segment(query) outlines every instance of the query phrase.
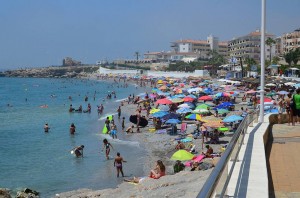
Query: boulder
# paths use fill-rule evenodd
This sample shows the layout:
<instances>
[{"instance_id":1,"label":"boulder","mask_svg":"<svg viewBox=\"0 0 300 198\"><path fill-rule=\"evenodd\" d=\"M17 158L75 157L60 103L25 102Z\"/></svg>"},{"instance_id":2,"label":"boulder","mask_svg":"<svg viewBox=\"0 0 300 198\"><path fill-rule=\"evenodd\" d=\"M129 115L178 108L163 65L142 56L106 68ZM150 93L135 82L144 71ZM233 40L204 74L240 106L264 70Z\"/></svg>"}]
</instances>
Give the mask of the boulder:
<instances>
[{"instance_id":1,"label":"boulder","mask_svg":"<svg viewBox=\"0 0 300 198\"><path fill-rule=\"evenodd\" d=\"M26 188L22 191L17 192L16 198L39 198L39 192L32 190L28 188Z\"/></svg>"},{"instance_id":2,"label":"boulder","mask_svg":"<svg viewBox=\"0 0 300 198\"><path fill-rule=\"evenodd\" d=\"M11 198L10 191L9 189L5 188L0 188L0 198Z\"/></svg>"}]
</instances>

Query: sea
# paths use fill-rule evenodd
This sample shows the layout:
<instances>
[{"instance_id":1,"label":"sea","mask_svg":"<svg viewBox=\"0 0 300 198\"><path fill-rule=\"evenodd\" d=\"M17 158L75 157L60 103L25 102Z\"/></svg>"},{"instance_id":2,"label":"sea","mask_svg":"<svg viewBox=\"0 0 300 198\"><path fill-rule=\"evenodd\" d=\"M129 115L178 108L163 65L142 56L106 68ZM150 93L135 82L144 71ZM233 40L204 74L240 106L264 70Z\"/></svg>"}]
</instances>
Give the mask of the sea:
<instances>
[{"instance_id":1,"label":"sea","mask_svg":"<svg viewBox=\"0 0 300 198\"><path fill-rule=\"evenodd\" d=\"M24 188L29 188L40 192L41 197L52 197L59 193L84 188L95 189L93 190L115 187L123 181L123 177L117 178L115 169L113 165L113 160L106 160L105 155L102 151L102 141L106 137L114 148L109 156L113 159L118 151L128 163L124 163L124 172L126 177L145 175L142 164L145 160L145 149L137 142L133 141L132 135L128 135L121 131L121 121L114 117L118 127L118 139L113 139L108 135L102 134L102 130L106 116L116 114L121 100L127 98L129 94L139 95L145 92L144 88L129 83L127 88L123 88L123 80L117 87L117 83L106 81L79 79L24 78L0 78L0 188L8 188L15 192ZM92 107L91 113L69 113L68 110L71 103L77 109L81 104L84 110L89 102ZM84 144L84 158L77 158L70 153L71 149ZM102 103L104 107L103 115L98 115L96 106ZM75 123L76 131L75 135L70 135L69 130L71 123ZM117 98L106 99L107 93L116 91ZM50 128L49 133L45 133L43 127L46 122ZM128 124L130 115L123 114ZM85 96L88 96L88 102L84 101Z\"/></svg>"}]
</instances>

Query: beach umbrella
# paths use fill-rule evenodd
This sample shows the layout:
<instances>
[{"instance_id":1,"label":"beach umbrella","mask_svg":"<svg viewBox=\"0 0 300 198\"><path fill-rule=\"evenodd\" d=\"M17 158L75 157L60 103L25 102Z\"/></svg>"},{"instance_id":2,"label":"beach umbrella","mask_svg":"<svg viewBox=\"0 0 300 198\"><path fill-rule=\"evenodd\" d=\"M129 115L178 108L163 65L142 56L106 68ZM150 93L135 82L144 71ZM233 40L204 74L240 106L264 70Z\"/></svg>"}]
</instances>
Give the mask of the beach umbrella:
<instances>
[{"instance_id":1,"label":"beach umbrella","mask_svg":"<svg viewBox=\"0 0 300 198\"><path fill-rule=\"evenodd\" d=\"M179 117L179 115L175 113L171 113L164 115L162 118L165 120L174 119L178 119Z\"/></svg>"},{"instance_id":2,"label":"beach umbrella","mask_svg":"<svg viewBox=\"0 0 300 198\"><path fill-rule=\"evenodd\" d=\"M203 124L205 127L217 128L225 126L224 125L224 124L218 121L210 121Z\"/></svg>"},{"instance_id":3,"label":"beach umbrella","mask_svg":"<svg viewBox=\"0 0 300 198\"><path fill-rule=\"evenodd\" d=\"M211 94L212 93L212 89L210 88L206 88L202 91L207 94Z\"/></svg>"},{"instance_id":4,"label":"beach umbrella","mask_svg":"<svg viewBox=\"0 0 300 198\"><path fill-rule=\"evenodd\" d=\"M188 104L184 103L178 106L180 108L190 108L190 106Z\"/></svg>"},{"instance_id":5,"label":"beach umbrella","mask_svg":"<svg viewBox=\"0 0 300 198\"><path fill-rule=\"evenodd\" d=\"M205 122L213 122L213 121L217 122L221 122L223 121L219 118L214 116L206 116L204 117L205 116L201 117L200 121Z\"/></svg>"},{"instance_id":6,"label":"beach umbrella","mask_svg":"<svg viewBox=\"0 0 300 198\"><path fill-rule=\"evenodd\" d=\"M190 94L186 96L189 97L190 97L194 99L198 99L197 98L195 95L191 94Z\"/></svg>"},{"instance_id":7,"label":"beach umbrella","mask_svg":"<svg viewBox=\"0 0 300 198\"><path fill-rule=\"evenodd\" d=\"M221 105L226 106L234 106L234 104L230 102L224 102L222 103L221 104Z\"/></svg>"},{"instance_id":8,"label":"beach umbrella","mask_svg":"<svg viewBox=\"0 0 300 198\"><path fill-rule=\"evenodd\" d=\"M185 118L192 120L200 120L201 118L201 116L197 114L189 114L191 115L187 115Z\"/></svg>"},{"instance_id":9,"label":"beach umbrella","mask_svg":"<svg viewBox=\"0 0 300 198\"><path fill-rule=\"evenodd\" d=\"M273 101L271 98L264 98L264 103L270 102L274 102ZM258 103L260 103L260 100L258 100Z\"/></svg>"},{"instance_id":10,"label":"beach umbrella","mask_svg":"<svg viewBox=\"0 0 300 198\"><path fill-rule=\"evenodd\" d=\"M170 100L174 103L179 103L183 102L183 99L179 98L174 98Z\"/></svg>"},{"instance_id":11,"label":"beach umbrella","mask_svg":"<svg viewBox=\"0 0 300 198\"><path fill-rule=\"evenodd\" d=\"M272 86L270 87L275 86L276 86L276 84L270 83L269 83L264 86Z\"/></svg>"},{"instance_id":12,"label":"beach umbrella","mask_svg":"<svg viewBox=\"0 0 300 198\"><path fill-rule=\"evenodd\" d=\"M165 98L161 99L160 99L155 102L158 104L170 104L174 103L170 100Z\"/></svg>"},{"instance_id":13,"label":"beach umbrella","mask_svg":"<svg viewBox=\"0 0 300 198\"><path fill-rule=\"evenodd\" d=\"M250 94L256 93L256 91L254 90L250 90L245 93Z\"/></svg>"},{"instance_id":14,"label":"beach umbrella","mask_svg":"<svg viewBox=\"0 0 300 198\"><path fill-rule=\"evenodd\" d=\"M228 116L222 120L224 121L222 122L233 122L243 120L243 117L236 115L230 115L232 116Z\"/></svg>"},{"instance_id":15,"label":"beach umbrella","mask_svg":"<svg viewBox=\"0 0 300 198\"><path fill-rule=\"evenodd\" d=\"M193 102L195 99L191 97L186 97L182 99L184 100L182 101L187 102Z\"/></svg>"},{"instance_id":16,"label":"beach umbrella","mask_svg":"<svg viewBox=\"0 0 300 198\"><path fill-rule=\"evenodd\" d=\"M161 90L167 90L168 89L167 86L164 85L159 88Z\"/></svg>"},{"instance_id":17,"label":"beach umbrella","mask_svg":"<svg viewBox=\"0 0 300 198\"><path fill-rule=\"evenodd\" d=\"M277 94L284 95L289 94L289 92L285 91L280 91L276 93L279 93Z\"/></svg>"},{"instance_id":18,"label":"beach umbrella","mask_svg":"<svg viewBox=\"0 0 300 198\"><path fill-rule=\"evenodd\" d=\"M181 108L177 110L176 109L176 113L178 113L183 114L188 113L192 111L190 108L187 108L183 107L185 108Z\"/></svg>"},{"instance_id":19,"label":"beach umbrella","mask_svg":"<svg viewBox=\"0 0 300 198\"><path fill-rule=\"evenodd\" d=\"M230 111L226 109L218 109L218 114L222 114L227 113Z\"/></svg>"},{"instance_id":20,"label":"beach umbrella","mask_svg":"<svg viewBox=\"0 0 300 198\"><path fill-rule=\"evenodd\" d=\"M182 149L183 150L179 150L174 153L171 158L172 160L176 160L185 161L190 160L194 158L194 155L187 151Z\"/></svg>"},{"instance_id":21,"label":"beach umbrella","mask_svg":"<svg viewBox=\"0 0 300 198\"><path fill-rule=\"evenodd\" d=\"M231 95L228 93L224 92L220 92L216 94L215 93L215 97L228 97Z\"/></svg>"},{"instance_id":22,"label":"beach umbrella","mask_svg":"<svg viewBox=\"0 0 300 198\"><path fill-rule=\"evenodd\" d=\"M152 114L160 111L160 109L158 109L154 108L150 110L150 114Z\"/></svg>"},{"instance_id":23,"label":"beach umbrella","mask_svg":"<svg viewBox=\"0 0 300 198\"><path fill-rule=\"evenodd\" d=\"M195 108L198 109L208 109L209 105L205 104L200 104L202 105L199 105Z\"/></svg>"},{"instance_id":24,"label":"beach umbrella","mask_svg":"<svg viewBox=\"0 0 300 198\"><path fill-rule=\"evenodd\" d=\"M157 83L158 84L163 84L163 81L162 80L158 80Z\"/></svg>"},{"instance_id":25,"label":"beach umbrella","mask_svg":"<svg viewBox=\"0 0 300 198\"><path fill-rule=\"evenodd\" d=\"M177 94L172 97L174 98L184 98L186 96L183 94Z\"/></svg>"},{"instance_id":26,"label":"beach umbrella","mask_svg":"<svg viewBox=\"0 0 300 198\"><path fill-rule=\"evenodd\" d=\"M202 100L207 101L212 100L214 99L210 96L202 96L198 98L198 100Z\"/></svg>"},{"instance_id":27,"label":"beach umbrella","mask_svg":"<svg viewBox=\"0 0 300 198\"><path fill-rule=\"evenodd\" d=\"M225 127L220 127L219 126L218 131L224 132L229 131L229 128Z\"/></svg>"},{"instance_id":28,"label":"beach umbrella","mask_svg":"<svg viewBox=\"0 0 300 198\"><path fill-rule=\"evenodd\" d=\"M168 112L164 111L158 111L160 112L153 113L152 116L155 117L160 118L168 114Z\"/></svg>"},{"instance_id":29,"label":"beach umbrella","mask_svg":"<svg viewBox=\"0 0 300 198\"><path fill-rule=\"evenodd\" d=\"M292 86L296 84L297 83L292 82L283 83L286 85Z\"/></svg>"},{"instance_id":30,"label":"beach umbrella","mask_svg":"<svg viewBox=\"0 0 300 198\"><path fill-rule=\"evenodd\" d=\"M199 92L203 90L202 88L198 87L196 88L191 88L187 90L188 93L197 92Z\"/></svg>"},{"instance_id":31,"label":"beach umbrella","mask_svg":"<svg viewBox=\"0 0 300 198\"><path fill-rule=\"evenodd\" d=\"M241 111L231 111L229 112L228 112L227 116L234 115L239 115L239 116L243 114L243 112Z\"/></svg>"},{"instance_id":32,"label":"beach umbrella","mask_svg":"<svg viewBox=\"0 0 300 198\"><path fill-rule=\"evenodd\" d=\"M292 85L297 88L300 87L300 83L296 84Z\"/></svg>"},{"instance_id":33,"label":"beach umbrella","mask_svg":"<svg viewBox=\"0 0 300 198\"><path fill-rule=\"evenodd\" d=\"M195 104L191 102L184 102L186 103L182 103L188 105L190 109L191 108L195 108Z\"/></svg>"},{"instance_id":34,"label":"beach umbrella","mask_svg":"<svg viewBox=\"0 0 300 198\"><path fill-rule=\"evenodd\" d=\"M205 109L196 109L192 111L192 113L196 113L197 115L197 113L200 114L206 114L210 112L209 110Z\"/></svg>"},{"instance_id":35,"label":"beach umbrella","mask_svg":"<svg viewBox=\"0 0 300 198\"><path fill-rule=\"evenodd\" d=\"M165 122L167 124L177 124L181 122L180 120L176 119L170 119Z\"/></svg>"},{"instance_id":36,"label":"beach umbrella","mask_svg":"<svg viewBox=\"0 0 300 198\"><path fill-rule=\"evenodd\" d=\"M167 105L159 105L158 109L160 109L162 111L169 111L170 109L171 108Z\"/></svg>"},{"instance_id":37,"label":"beach umbrella","mask_svg":"<svg viewBox=\"0 0 300 198\"><path fill-rule=\"evenodd\" d=\"M267 93L266 96L273 96L277 94L276 92L269 92L271 93Z\"/></svg>"},{"instance_id":38,"label":"beach umbrella","mask_svg":"<svg viewBox=\"0 0 300 198\"><path fill-rule=\"evenodd\" d=\"M149 97L152 98L156 98L158 96L155 94L150 94Z\"/></svg>"}]
</instances>

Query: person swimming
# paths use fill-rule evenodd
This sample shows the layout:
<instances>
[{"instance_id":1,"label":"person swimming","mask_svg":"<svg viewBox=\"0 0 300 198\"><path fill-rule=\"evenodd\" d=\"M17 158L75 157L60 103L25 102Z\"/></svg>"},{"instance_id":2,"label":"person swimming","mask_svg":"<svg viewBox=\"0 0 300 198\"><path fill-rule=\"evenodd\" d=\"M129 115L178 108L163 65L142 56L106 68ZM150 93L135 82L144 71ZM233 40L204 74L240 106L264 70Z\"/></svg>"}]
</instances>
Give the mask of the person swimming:
<instances>
[{"instance_id":1,"label":"person swimming","mask_svg":"<svg viewBox=\"0 0 300 198\"><path fill-rule=\"evenodd\" d=\"M49 132L49 128L50 129L48 125L48 124L47 122L44 126L44 132Z\"/></svg>"},{"instance_id":2,"label":"person swimming","mask_svg":"<svg viewBox=\"0 0 300 198\"><path fill-rule=\"evenodd\" d=\"M72 154L72 150L77 158L79 157L83 157L83 151L84 145L83 145L76 147L71 150L71 152Z\"/></svg>"}]
</instances>

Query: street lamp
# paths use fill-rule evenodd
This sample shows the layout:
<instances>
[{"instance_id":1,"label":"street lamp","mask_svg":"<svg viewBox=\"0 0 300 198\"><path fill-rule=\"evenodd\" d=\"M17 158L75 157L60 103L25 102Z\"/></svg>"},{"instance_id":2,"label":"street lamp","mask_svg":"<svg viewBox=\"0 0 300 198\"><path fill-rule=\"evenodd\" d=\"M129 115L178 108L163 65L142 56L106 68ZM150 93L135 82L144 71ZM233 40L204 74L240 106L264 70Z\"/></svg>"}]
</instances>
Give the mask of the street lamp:
<instances>
[{"instance_id":1,"label":"street lamp","mask_svg":"<svg viewBox=\"0 0 300 198\"><path fill-rule=\"evenodd\" d=\"M260 111L259 118L260 116L259 122L262 123L264 122L264 97L265 71L265 32L266 14L266 0L262 0L261 19L261 54L260 52L261 58L261 80L260 84L261 88L260 93Z\"/></svg>"}]
</instances>

